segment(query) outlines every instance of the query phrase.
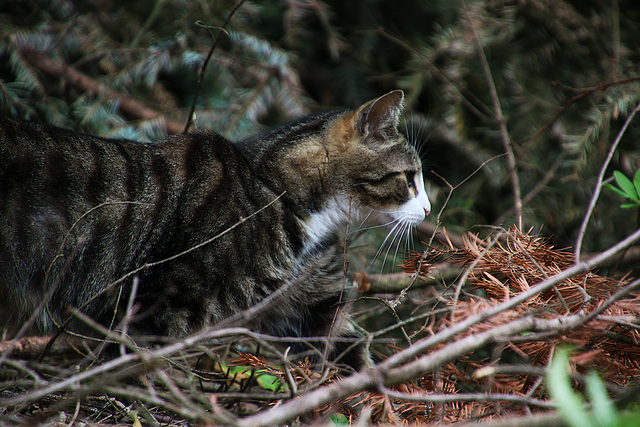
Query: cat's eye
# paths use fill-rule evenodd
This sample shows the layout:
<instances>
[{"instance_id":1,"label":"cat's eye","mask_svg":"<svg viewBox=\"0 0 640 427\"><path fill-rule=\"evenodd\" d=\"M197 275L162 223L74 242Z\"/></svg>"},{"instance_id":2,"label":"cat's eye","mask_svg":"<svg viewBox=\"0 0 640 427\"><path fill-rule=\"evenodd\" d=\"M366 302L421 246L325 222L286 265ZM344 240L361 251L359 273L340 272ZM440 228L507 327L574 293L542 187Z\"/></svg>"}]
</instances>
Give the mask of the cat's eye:
<instances>
[{"instance_id":1,"label":"cat's eye","mask_svg":"<svg viewBox=\"0 0 640 427\"><path fill-rule=\"evenodd\" d=\"M407 184L408 188L412 190L416 190L415 177L416 172L408 171L404 173L407 181Z\"/></svg>"},{"instance_id":2,"label":"cat's eye","mask_svg":"<svg viewBox=\"0 0 640 427\"><path fill-rule=\"evenodd\" d=\"M366 180L370 183L376 185L374 184L379 184L389 180L397 178L401 173L397 172L392 172L385 175L380 178L373 178Z\"/></svg>"}]
</instances>

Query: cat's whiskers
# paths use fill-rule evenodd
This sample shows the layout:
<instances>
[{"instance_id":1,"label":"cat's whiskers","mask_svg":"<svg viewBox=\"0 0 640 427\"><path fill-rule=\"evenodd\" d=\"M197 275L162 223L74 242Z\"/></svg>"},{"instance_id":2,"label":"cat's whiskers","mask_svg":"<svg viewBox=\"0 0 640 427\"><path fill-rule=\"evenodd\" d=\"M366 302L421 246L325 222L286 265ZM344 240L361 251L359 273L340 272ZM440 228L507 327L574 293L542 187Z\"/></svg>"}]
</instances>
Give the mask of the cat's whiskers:
<instances>
[{"instance_id":1,"label":"cat's whiskers","mask_svg":"<svg viewBox=\"0 0 640 427\"><path fill-rule=\"evenodd\" d=\"M395 231L400 224L400 220L396 219L389 224L394 224L393 227L389 231L380 245L376 253L373 257L369 265L368 270L371 270L374 264L380 260L382 261L379 274L382 274L388 253L388 250L384 257L381 256L383 252L385 247L387 247L387 242L390 241L389 246L391 246L395 238Z\"/></svg>"},{"instance_id":2,"label":"cat's whiskers","mask_svg":"<svg viewBox=\"0 0 640 427\"><path fill-rule=\"evenodd\" d=\"M368 268L369 271L377 261L382 261L379 272L380 276L383 273L386 262L393 247L395 246L395 249L393 257L396 258L401 244L404 240L406 247L408 238L414 225L408 219L406 215L401 215L401 216L388 223L387 225L394 224L380 245Z\"/></svg>"},{"instance_id":3,"label":"cat's whiskers","mask_svg":"<svg viewBox=\"0 0 640 427\"><path fill-rule=\"evenodd\" d=\"M349 235L366 231L379 228L387 227L397 221L397 219L393 219L385 223L381 224L375 224L364 227L363 227L373 212L372 210L367 216L360 224L359 226L349 232Z\"/></svg>"},{"instance_id":4,"label":"cat's whiskers","mask_svg":"<svg viewBox=\"0 0 640 427\"><path fill-rule=\"evenodd\" d=\"M399 221L399 227L395 231L394 235L388 248L385 257L385 261L389 258L389 254L394 246L394 241L396 241L395 248L392 259L392 263L395 259L396 260L400 245L401 244L407 227L408 227L407 223L403 221Z\"/></svg>"},{"instance_id":5,"label":"cat's whiskers","mask_svg":"<svg viewBox=\"0 0 640 427\"><path fill-rule=\"evenodd\" d=\"M416 116L412 119L404 119L405 135L407 140L416 150L421 158L425 156L426 152L425 153L426 142L430 140L432 136L443 124L437 124L434 126L430 126L430 124L429 117ZM429 127L431 128L427 136L424 135Z\"/></svg>"}]
</instances>

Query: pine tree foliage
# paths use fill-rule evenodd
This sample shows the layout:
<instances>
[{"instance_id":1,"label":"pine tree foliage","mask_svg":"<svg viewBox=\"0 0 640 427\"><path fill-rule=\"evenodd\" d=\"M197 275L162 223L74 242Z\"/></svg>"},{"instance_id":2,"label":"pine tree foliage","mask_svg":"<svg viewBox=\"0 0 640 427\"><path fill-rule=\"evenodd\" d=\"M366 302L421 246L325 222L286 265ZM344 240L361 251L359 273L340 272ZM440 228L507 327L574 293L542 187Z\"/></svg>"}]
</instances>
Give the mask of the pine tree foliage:
<instances>
[{"instance_id":1,"label":"pine tree foliage","mask_svg":"<svg viewBox=\"0 0 640 427\"><path fill-rule=\"evenodd\" d=\"M118 109L118 99L110 99L98 90L88 91L63 78L52 78L47 69L41 69L29 58L42 57L72 68L88 78L98 87L103 86L115 90L123 96L141 100L150 106L159 106L156 113L182 123L193 99L199 70L217 31L234 4L210 6L204 2L159 1L142 3L130 8L128 2L115 2L107 7L98 2L78 2L62 0L36 3L30 16L38 16L23 25L3 26L0 54L4 61L0 93L9 112L14 115L70 127L106 136L125 136L149 140L166 133L161 120L126 116ZM291 65L294 54L279 48L276 44L244 32L227 29L226 47L218 49L213 65L207 69L202 91L198 96L197 126L216 129L221 133L237 137L259 129L261 120L273 113L277 119L294 117L308 112L310 101L304 96L297 72ZM259 12L260 8L247 1L233 24L242 23ZM7 5L3 22L11 22L11 14L23 10L17 5ZM54 99L62 100L68 108L53 107ZM179 19L172 22L170 17L180 9L182 14ZM147 15L149 7L157 12L153 15Z\"/></svg>"},{"instance_id":2,"label":"pine tree foliage","mask_svg":"<svg viewBox=\"0 0 640 427\"><path fill-rule=\"evenodd\" d=\"M428 104L429 121L424 123L433 129L436 145L462 155L463 163L478 164L502 152L490 98L474 39L473 25L489 63L516 156L524 193L531 191L550 169L558 167L551 183L537 197L538 202L525 206L527 222L545 223L549 231L568 242L575 236L575 228L594 185L593 178L624 114L637 104L640 85L635 81L603 88L578 101L551 123L562 106L584 91L614 81L637 77L635 49L624 44L637 47L636 30L631 24L633 14L616 16L609 5L557 2L550 4L530 1L515 5L501 2L470 2L466 13L462 11L446 30L434 35L429 43L406 41L413 54L408 73L399 81L406 89L429 93ZM503 197L508 189L506 161L494 162L489 179L472 182L465 193L476 200L473 205L486 216L475 220L492 222L501 217L513 200ZM593 249L605 247L622 234L611 226L612 211L608 210L598 214L598 229L592 229ZM469 169L460 170L450 157L446 161L436 162L454 170L447 170L447 178L454 184L464 178ZM631 144L629 153L620 154L632 163L637 159L637 144ZM622 235L634 227L633 220L628 225ZM619 20L618 35L614 31L615 20ZM611 47L617 36L621 45ZM465 225L470 218L459 217ZM477 193L482 193L487 197L477 198ZM546 131L536 134L550 124Z\"/></svg>"}]
</instances>

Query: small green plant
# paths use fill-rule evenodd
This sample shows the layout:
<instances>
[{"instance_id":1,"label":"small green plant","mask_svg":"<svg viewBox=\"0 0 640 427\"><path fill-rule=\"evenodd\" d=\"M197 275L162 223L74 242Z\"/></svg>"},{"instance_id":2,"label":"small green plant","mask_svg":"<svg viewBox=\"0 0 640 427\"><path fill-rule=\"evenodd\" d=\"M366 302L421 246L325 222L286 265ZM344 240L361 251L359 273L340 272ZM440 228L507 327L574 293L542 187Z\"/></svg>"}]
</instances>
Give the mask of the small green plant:
<instances>
[{"instance_id":1,"label":"small green plant","mask_svg":"<svg viewBox=\"0 0 640 427\"><path fill-rule=\"evenodd\" d=\"M547 385L550 395L556 403L558 410L567 426L576 427L615 427L640 426L640 414L637 410L626 412L620 411L614 404L608 394L603 382L595 372L589 373L585 380L585 390L588 401L586 405L584 397L573 389L568 371L569 363L569 351L565 348L558 348L555 353L547 372Z\"/></svg>"},{"instance_id":2,"label":"small green plant","mask_svg":"<svg viewBox=\"0 0 640 427\"><path fill-rule=\"evenodd\" d=\"M328 425L338 426L347 425L348 425L349 421L347 417L343 414L333 414L330 418L330 422L333 423Z\"/></svg>"},{"instance_id":3,"label":"small green plant","mask_svg":"<svg viewBox=\"0 0 640 427\"><path fill-rule=\"evenodd\" d=\"M219 372L227 378L239 384L243 384L249 381L257 383L258 386L266 390L272 391L277 393L287 391L287 384L282 381L278 376L261 369L256 369L249 366L229 366L216 362L215 361L214 371Z\"/></svg>"},{"instance_id":4,"label":"small green plant","mask_svg":"<svg viewBox=\"0 0 640 427\"><path fill-rule=\"evenodd\" d=\"M609 189L628 201L628 202L621 205L622 208L629 208L640 207L640 170L636 171L633 182L625 175L621 172L617 170L613 172L614 178L618 186L617 187L609 183L604 186Z\"/></svg>"}]
</instances>

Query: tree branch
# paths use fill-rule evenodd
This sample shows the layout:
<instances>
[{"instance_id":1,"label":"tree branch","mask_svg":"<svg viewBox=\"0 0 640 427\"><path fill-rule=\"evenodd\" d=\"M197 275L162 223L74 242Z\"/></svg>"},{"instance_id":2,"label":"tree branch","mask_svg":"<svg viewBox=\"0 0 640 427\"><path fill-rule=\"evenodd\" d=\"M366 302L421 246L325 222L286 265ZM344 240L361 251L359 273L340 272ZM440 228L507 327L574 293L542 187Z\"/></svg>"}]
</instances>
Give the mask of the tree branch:
<instances>
[{"instance_id":1,"label":"tree branch","mask_svg":"<svg viewBox=\"0 0 640 427\"><path fill-rule=\"evenodd\" d=\"M182 132L182 125L165 117L157 111L145 105L141 102L131 97L118 92L102 83L91 78L65 63L54 61L41 54L30 52L25 52L25 59L33 66L45 74L64 80L64 82L84 91L96 95L102 95L118 101L120 110L125 114L131 117L139 119L148 120L159 118L163 119L167 133L172 134L177 134Z\"/></svg>"},{"instance_id":2,"label":"tree branch","mask_svg":"<svg viewBox=\"0 0 640 427\"><path fill-rule=\"evenodd\" d=\"M362 390L377 389L406 381L444 364L471 351L486 345L498 338L533 330L539 331L548 330L565 330L581 325L585 317L583 314L546 320L528 317L494 328L482 333L465 337L446 347L423 356L416 360L398 368L392 368L393 364L389 363L389 359L372 369L355 374L340 381L318 389L301 396L284 404L238 421L238 426L266 426L282 424L337 399L343 398ZM397 354L406 353L411 347Z\"/></svg>"},{"instance_id":3,"label":"tree branch","mask_svg":"<svg viewBox=\"0 0 640 427\"><path fill-rule=\"evenodd\" d=\"M193 120L195 110L201 87L206 69L214 51L217 46L220 39L221 35L225 30L235 12L239 9L246 0L240 0L227 17L223 25L219 30L217 35L200 70L199 76L191 107L187 119L187 121L184 127L184 133L188 132Z\"/></svg>"},{"instance_id":4,"label":"tree branch","mask_svg":"<svg viewBox=\"0 0 640 427\"><path fill-rule=\"evenodd\" d=\"M640 102L629 115L610 148L606 158L600 170L596 184L586 212L581 225L574 251L574 256L577 263L580 259L582 244L587 227L601 191L605 173L622 138L631 122L638 111L640 111Z\"/></svg>"},{"instance_id":5,"label":"tree branch","mask_svg":"<svg viewBox=\"0 0 640 427\"><path fill-rule=\"evenodd\" d=\"M488 86L493 104L494 113L502 139L503 146L507 157L507 161L509 168L509 173L511 178L514 198L514 208L516 216L518 220L518 227L522 230L522 203L521 192L517 168L516 160L513 152L511 139L506 124L506 120L502 113L502 109L496 87L492 76L490 67L476 29L471 16L464 0L460 0L461 5L466 15L471 30Z\"/></svg>"}]
</instances>

